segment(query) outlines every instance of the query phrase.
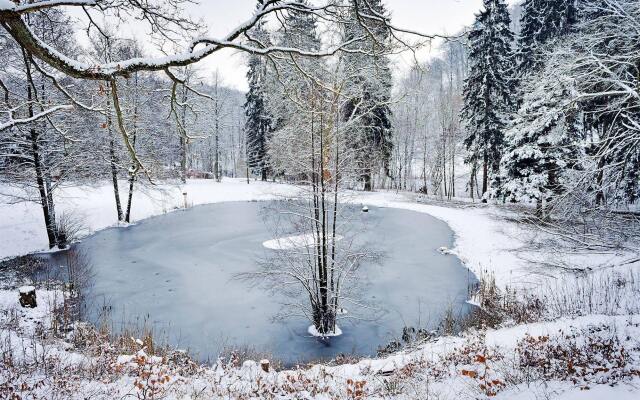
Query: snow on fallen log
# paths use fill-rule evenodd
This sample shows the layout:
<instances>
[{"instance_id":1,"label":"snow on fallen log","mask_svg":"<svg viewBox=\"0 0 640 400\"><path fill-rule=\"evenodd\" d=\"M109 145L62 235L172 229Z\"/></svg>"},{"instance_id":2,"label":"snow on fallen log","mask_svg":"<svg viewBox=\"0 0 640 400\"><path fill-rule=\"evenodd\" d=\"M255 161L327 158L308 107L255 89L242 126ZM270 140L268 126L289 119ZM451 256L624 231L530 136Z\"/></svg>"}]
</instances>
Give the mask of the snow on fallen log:
<instances>
[{"instance_id":1,"label":"snow on fallen log","mask_svg":"<svg viewBox=\"0 0 640 400\"><path fill-rule=\"evenodd\" d=\"M23 286L19 288L19 299L20 305L24 308L36 308L37 306L36 292L35 287L31 286Z\"/></svg>"}]
</instances>

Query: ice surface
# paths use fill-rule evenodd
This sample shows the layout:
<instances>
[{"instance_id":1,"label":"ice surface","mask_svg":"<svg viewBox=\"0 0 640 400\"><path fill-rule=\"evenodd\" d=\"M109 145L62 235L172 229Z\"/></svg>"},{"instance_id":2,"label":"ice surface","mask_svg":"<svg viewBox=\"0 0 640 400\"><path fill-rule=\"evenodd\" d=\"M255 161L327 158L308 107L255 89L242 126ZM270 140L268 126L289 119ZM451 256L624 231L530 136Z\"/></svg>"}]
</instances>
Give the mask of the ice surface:
<instances>
[{"instance_id":1,"label":"ice surface","mask_svg":"<svg viewBox=\"0 0 640 400\"><path fill-rule=\"evenodd\" d=\"M466 308L468 284L476 280L457 258L440 254L436 248L453 245L453 234L446 224L428 215L402 210L373 208L367 215L354 210L358 220L353 225L360 244L369 246L385 256L378 262L366 263L360 267L361 285L358 295L374 310L359 309L351 304L344 304L349 310L348 318L339 323L344 334L327 342L310 338L307 331L310 322L297 316L274 322L272 318L281 312L280 303L291 300L236 279L237 274L257 270L259 262L274 252L263 247L263 243L273 236L263 217L264 212L273 212L271 203L244 202L209 205L149 219L134 226L104 230L75 247L88 255L95 271L94 303L100 305L106 303L113 307L114 318L132 320L136 317L156 325L158 332L168 331L174 345L190 349L202 357L217 356L221 349L233 345L250 347L272 352L281 359L292 362L314 358L329 358L341 354L375 355L378 347L399 336L405 324L432 328L450 305L458 312ZM48 255L53 265L64 263L65 254Z\"/></svg>"}]
</instances>

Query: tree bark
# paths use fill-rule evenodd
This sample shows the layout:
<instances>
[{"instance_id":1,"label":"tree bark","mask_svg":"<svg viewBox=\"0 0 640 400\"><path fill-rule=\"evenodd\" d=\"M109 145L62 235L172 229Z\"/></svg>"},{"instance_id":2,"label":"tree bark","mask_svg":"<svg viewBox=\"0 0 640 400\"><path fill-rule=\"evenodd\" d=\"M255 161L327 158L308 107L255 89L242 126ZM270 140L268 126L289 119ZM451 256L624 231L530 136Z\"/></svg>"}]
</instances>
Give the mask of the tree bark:
<instances>
[{"instance_id":1,"label":"tree bark","mask_svg":"<svg viewBox=\"0 0 640 400\"><path fill-rule=\"evenodd\" d=\"M109 138L109 157L113 190L114 190L114 196L116 207L118 221L120 222L124 220L118 184L117 157L115 150L115 141L113 129L113 125L111 115L111 101L108 99L107 106L107 121L106 121ZM113 83L106 83L109 86Z\"/></svg>"},{"instance_id":2,"label":"tree bark","mask_svg":"<svg viewBox=\"0 0 640 400\"><path fill-rule=\"evenodd\" d=\"M487 193L488 189L488 154L486 150L485 149L483 156L483 171L482 192L482 196L483 196Z\"/></svg>"},{"instance_id":3,"label":"tree bark","mask_svg":"<svg viewBox=\"0 0 640 400\"><path fill-rule=\"evenodd\" d=\"M55 225L56 221L52 219L48 194L45 185L43 169L39 144L39 133L33 125L30 130L30 138L34 169L36 174L36 180L47 233L49 248L54 248L57 244L57 230ZM28 56L23 52L28 82L27 91L27 98L29 102L28 109L28 115L31 119L34 116L33 101L37 97L35 91L35 86L33 81Z\"/></svg>"},{"instance_id":4,"label":"tree bark","mask_svg":"<svg viewBox=\"0 0 640 400\"><path fill-rule=\"evenodd\" d=\"M125 222L129 224L131 219L132 201L136 176L136 172L131 172L129 179L129 187L127 205L125 217ZM135 147L136 139L137 134L135 128L134 131L132 141L133 146Z\"/></svg>"},{"instance_id":5,"label":"tree bark","mask_svg":"<svg viewBox=\"0 0 640 400\"><path fill-rule=\"evenodd\" d=\"M364 191L368 192L372 192L373 191L373 187L372 178L370 171L368 171L363 175L364 187Z\"/></svg>"},{"instance_id":6,"label":"tree bark","mask_svg":"<svg viewBox=\"0 0 640 400\"><path fill-rule=\"evenodd\" d=\"M55 247L57 243L57 238L55 226L55 221L52 221L49 206L48 197L44 182L41 163L40 162L40 152L38 142L38 134L35 128L30 128L30 135L33 160L36 177L36 181L39 193L41 206L42 208L49 244L49 248ZM32 113L30 109L29 113Z\"/></svg>"},{"instance_id":7,"label":"tree bark","mask_svg":"<svg viewBox=\"0 0 640 400\"><path fill-rule=\"evenodd\" d=\"M181 123L183 128L186 132L179 132L180 138L180 179L183 184L186 184L187 178L187 144L186 129L186 103L188 99L186 87L183 87L182 104L181 117Z\"/></svg>"},{"instance_id":8,"label":"tree bark","mask_svg":"<svg viewBox=\"0 0 640 400\"><path fill-rule=\"evenodd\" d=\"M215 143L214 166L214 175L217 182L221 182L221 176L219 156L219 121L217 117L216 116L215 138Z\"/></svg>"},{"instance_id":9,"label":"tree bark","mask_svg":"<svg viewBox=\"0 0 640 400\"><path fill-rule=\"evenodd\" d=\"M113 137L110 140L110 161L111 167L112 183L114 191L114 195L116 206L117 215L118 221L123 221L123 213L122 208L119 191L117 169L117 161L115 151L115 145Z\"/></svg>"}]
</instances>

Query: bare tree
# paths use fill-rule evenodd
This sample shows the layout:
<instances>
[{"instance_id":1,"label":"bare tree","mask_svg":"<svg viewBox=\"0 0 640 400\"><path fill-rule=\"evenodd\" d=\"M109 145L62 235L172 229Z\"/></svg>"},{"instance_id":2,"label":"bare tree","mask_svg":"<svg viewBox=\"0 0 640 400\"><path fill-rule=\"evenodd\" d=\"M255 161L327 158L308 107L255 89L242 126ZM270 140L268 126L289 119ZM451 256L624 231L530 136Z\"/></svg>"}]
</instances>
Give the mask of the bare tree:
<instances>
[{"instance_id":1,"label":"bare tree","mask_svg":"<svg viewBox=\"0 0 640 400\"><path fill-rule=\"evenodd\" d=\"M251 29L260 21L271 16L277 17L292 11L313 15L321 20L336 23L355 23L343 20L344 10L353 10L357 17L355 22L367 26L367 23L383 24L391 30L394 38L399 33L420 34L407 31L391 25L389 18L376 12L369 7L363 9L356 4L347 3L337 0L326 0L317 6L293 1L264 0L251 18L234 29L222 39L201 36L189 42L185 51L160 58L132 58L103 63L90 63L82 62L50 46L33 32L25 18L32 14L65 6L82 8L87 17L87 31L103 29L96 22L99 16L111 16L124 21L132 17L145 22L152 31L167 41L177 43L180 36L196 32L201 27L182 15L182 6L189 0L176 0L153 2L130 0L76 0L72 1L54 0L41 2L20 4L5 2L0 10L0 23L6 32L29 54L43 61L57 70L69 76L82 79L109 81L119 130L125 145L136 165L135 169L144 171L144 167L137 156L131 142L130 134L126 129L119 109L118 79L140 71L164 71L169 78L177 84L186 85L185 81L177 77L169 69L191 65L224 48L231 48L253 54L268 56L276 53L314 57L324 57L334 55L341 51L367 53L356 45L370 38L359 36L324 50L309 50L293 47L265 46L250 35ZM5 128L14 125L16 121L2 123ZM406 40L397 39L398 43L407 46ZM433 36L419 35L428 41ZM277 19L285 22L286 17ZM50 109L48 113L58 110Z\"/></svg>"}]
</instances>

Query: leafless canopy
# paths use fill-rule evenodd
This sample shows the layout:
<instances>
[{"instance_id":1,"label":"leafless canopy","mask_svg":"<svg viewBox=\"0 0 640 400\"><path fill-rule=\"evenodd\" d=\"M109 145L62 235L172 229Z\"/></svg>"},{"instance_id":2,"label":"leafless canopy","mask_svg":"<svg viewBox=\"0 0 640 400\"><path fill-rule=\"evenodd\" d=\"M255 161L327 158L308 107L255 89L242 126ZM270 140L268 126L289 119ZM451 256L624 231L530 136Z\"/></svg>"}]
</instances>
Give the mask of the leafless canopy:
<instances>
[{"instance_id":1,"label":"leafless canopy","mask_svg":"<svg viewBox=\"0 0 640 400\"><path fill-rule=\"evenodd\" d=\"M399 28L392 25L388 17L375 11L367 0L321 0L310 2L303 2L280 0L262 0L250 18L232 30L224 38L214 38L201 34L204 28L184 14L184 7L194 0L2 0L0 4L0 23L6 32L28 56L35 63L37 59L63 75L78 79L104 81L109 83L116 116L116 124L134 163L136 172L145 170L134 149L119 109L118 78L126 78L137 72L162 72L172 83L173 99L179 84L198 95L197 91L189 87L174 69L194 64L223 49L231 49L260 56L285 55L289 57L328 57L343 52L369 54L364 44L376 36L367 27L384 25L390 33L390 38L398 46L410 51L436 37ZM146 24L152 35L163 44L163 48L169 45L180 50L161 57L136 57L110 62L97 62L80 60L62 52L38 36L30 27L28 20L31 14L45 12L65 7L82 10L87 20L86 31L106 35L99 21L115 21L125 23L132 20ZM286 24L286 15L291 12L312 14L320 21L329 24L361 24L366 37L356 37L326 46L321 49L309 49L268 45L262 43L251 35L252 28L269 19ZM28 120L15 119L10 111L8 121L0 122L0 130L27 123L55 112L84 106L67 92L62 91L71 104L67 106L57 106L48 109ZM408 35L418 38L416 43L411 44L405 39ZM48 74L59 89L62 87Z\"/></svg>"},{"instance_id":2,"label":"leafless canopy","mask_svg":"<svg viewBox=\"0 0 640 400\"><path fill-rule=\"evenodd\" d=\"M339 22L344 10L362 2L365 6L368 0L354 0L346 2L335 0L324 0L317 4L309 4L279 0L265 0L262 4L248 20L238 26L223 38L215 38L203 36L192 39L183 51L168 56L156 58L133 58L110 63L92 64L79 61L60 52L50 46L34 34L24 18L29 14L65 6L82 8L88 17L90 27L100 30L100 26L96 22L96 14L111 15L124 19L129 16L147 23L153 32L162 36L168 40L172 40L178 35L187 35L198 30L198 25L183 15L182 7L191 0L48 0L36 2L20 2L11 7L0 8L0 24L19 45L34 56L67 75L77 78L96 80L111 80L117 77L126 77L135 72L142 71L163 71L173 67L181 67L193 64L224 48L231 48L254 54L266 55L274 52L314 57L330 56L340 51L346 51L347 47L365 39L356 38L321 51L308 51L303 49L272 46L264 47L250 38L249 32L256 24L272 15L276 16L289 11L303 12L316 15L319 20ZM383 22L393 31L399 33L410 33L428 40L434 37L393 27L387 17L373 12L361 12L362 8L354 7L358 15L357 22L365 25L368 21Z\"/></svg>"}]
</instances>

